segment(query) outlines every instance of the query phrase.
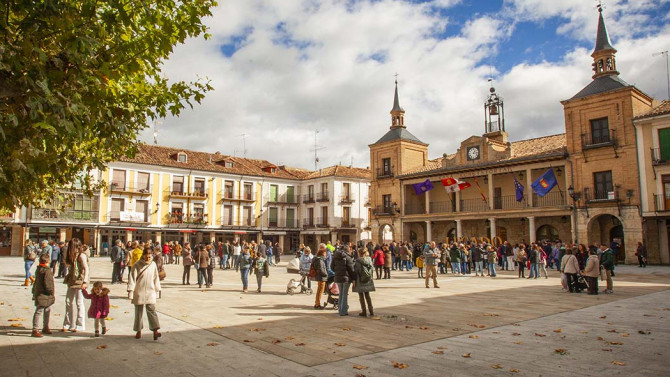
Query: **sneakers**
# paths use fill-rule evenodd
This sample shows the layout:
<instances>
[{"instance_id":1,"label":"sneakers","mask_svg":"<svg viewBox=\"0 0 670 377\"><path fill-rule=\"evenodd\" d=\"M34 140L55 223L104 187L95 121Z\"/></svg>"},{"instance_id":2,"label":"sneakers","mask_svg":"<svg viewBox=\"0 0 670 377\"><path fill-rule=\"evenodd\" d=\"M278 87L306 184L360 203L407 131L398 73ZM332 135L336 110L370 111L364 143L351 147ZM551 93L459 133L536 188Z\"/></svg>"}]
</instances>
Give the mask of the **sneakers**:
<instances>
[{"instance_id":1,"label":"sneakers","mask_svg":"<svg viewBox=\"0 0 670 377\"><path fill-rule=\"evenodd\" d=\"M38 337L36 338L43 337L43 336L40 332L40 331L36 329L33 329L32 332L31 336L34 337Z\"/></svg>"},{"instance_id":2,"label":"sneakers","mask_svg":"<svg viewBox=\"0 0 670 377\"><path fill-rule=\"evenodd\" d=\"M105 335L107 332L108 331L106 327L102 327L102 335Z\"/></svg>"},{"instance_id":3,"label":"sneakers","mask_svg":"<svg viewBox=\"0 0 670 377\"><path fill-rule=\"evenodd\" d=\"M100 337L100 332L96 330L95 333L94 337L95 336L96 337Z\"/></svg>"}]
</instances>

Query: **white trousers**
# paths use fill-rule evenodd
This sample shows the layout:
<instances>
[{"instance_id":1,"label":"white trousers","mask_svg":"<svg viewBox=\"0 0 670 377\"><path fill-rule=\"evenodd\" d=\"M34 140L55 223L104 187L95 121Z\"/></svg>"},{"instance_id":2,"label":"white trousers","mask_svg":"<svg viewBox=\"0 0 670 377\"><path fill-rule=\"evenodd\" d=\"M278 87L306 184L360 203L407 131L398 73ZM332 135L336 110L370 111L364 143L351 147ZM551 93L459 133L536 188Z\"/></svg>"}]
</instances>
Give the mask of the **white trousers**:
<instances>
[{"instance_id":1,"label":"white trousers","mask_svg":"<svg viewBox=\"0 0 670 377\"><path fill-rule=\"evenodd\" d=\"M66 294L65 303L66 304L63 328L67 328L71 330L85 331L85 317L86 311L83 294L81 288L71 288L69 287ZM76 318L75 316L75 304L76 305ZM75 317L77 322L75 324ZM76 300L76 303L72 302Z\"/></svg>"}]
</instances>

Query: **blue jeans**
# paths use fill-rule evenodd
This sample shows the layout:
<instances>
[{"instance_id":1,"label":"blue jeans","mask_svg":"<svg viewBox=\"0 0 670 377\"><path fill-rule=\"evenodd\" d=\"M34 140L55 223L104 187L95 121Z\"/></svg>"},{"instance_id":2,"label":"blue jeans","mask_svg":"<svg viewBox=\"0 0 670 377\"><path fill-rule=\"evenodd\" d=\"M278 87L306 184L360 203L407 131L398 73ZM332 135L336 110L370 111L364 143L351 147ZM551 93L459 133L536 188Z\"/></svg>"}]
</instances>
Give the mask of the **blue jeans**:
<instances>
[{"instance_id":1,"label":"blue jeans","mask_svg":"<svg viewBox=\"0 0 670 377\"><path fill-rule=\"evenodd\" d=\"M475 264L475 274L481 273L481 275L485 275L483 273L483 261L476 261Z\"/></svg>"},{"instance_id":2,"label":"blue jeans","mask_svg":"<svg viewBox=\"0 0 670 377\"><path fill-rule=\"evenodd\" d=\"M453 262L451 263L452 269L452 273L456 273L454 274L460 273L460 263L458 262Z\"/></svg>"},{"instance_id":3,"label":"blue jeans","mask_svg":"<svg viewBox=\"0 0 670 377\"><path fill-rule=\"evenodd\" d=\"M241 255L233 255L234 269L235 267L236 271L239 269L240 259L241 259Z\"/></svg>"},{"instance_id":4,"label":"blue jeans","mask_svg":"<svg viewBox=\"0 0 670 377\"><path fill-rule=\"evenodd\" d=\"M410 261L408 260L406 260L402 262L405 267L405 268L407 271L411 271L412 270L412 266Z\"/></svg>"},{"instance_id":5,"label":"blue jeans","mask_svg":"<svg viewBox=\"0 0 670 377\"><path fill-rule=\"evenodd\" d=\"M495 268L496 264L494 263L489 263L489 272L491 277L495 277L496 276L496 272Z\"/></svg>"},{"instance_id":6,"label":"blue jeans","mask_svg":"<svg viewBox=\"0 0 670 377\"><path fill-rule=\"evenodd\" d=\"M243 282L243 289L247 289L248 287L248 282L249 268L243 268L245 269L240 269L242 284Z\"/></svg>"},{"instance_id":7,"label":"blue jeans","mask_svg":"<svg viewBox=\"0 0 670 377\"><path fill-rule=\"evenodd\" d=\"M502 263L502 267L501 265L502 270L508 270L509 268L507 257L503 255L501 259Z\"/></svg>"},{"instance_id":8,"label":"blue jeans","mask_svg":"<svg viewBox=\"0 0 670 377\"><path fill-rule=\"evenodd\" d=\"M531 263L530 267L530 271L529 278L539 277L538 272L538 264L536 263Z\"/></svg>"},{"instance_id":9,"label":"blue jeans","mask_svg":"<svg viewBox=\"0 0 670 377\"><path fill-rule=\"evenodd\" d=\"M350 285L352 283L337 283L339 291L338 308L339 315L343 316L348 314L348 296Z\"/></svg>"},{"instance_id":10,"label":"blue jeans","mask_svg":"<svg viewBox=\"0 0 670 377\"><path fill-rule=\"evenodd\" d=\"M222 268L227 268L227 264L229 256L226 254L224 254L221 259L220 263Z\"/></svg>"},{"instance_id":11,"label":"blue jeans","mask_svg":"<svg viewBox=\"0 0 670 377\"><path fill-rule=\"evenodd\" d=\"M461 262L460 265L460 272L461 274L465 274L467 270L466 263L467 262Z\"/></svg>"},{"instance_id":12,"label":"blue jeans","mask_svg":"<svg viewBox=\"0 0 670 377\"><path fill-rule=\"evenodd\" d=\"M202 285L204 281L204 284L208 284L207 275L206 277L207 269L208 268L202 268L202 267L197 269L198 273L198 284L201 285Z\"/></svg>"},{"instance_id":13,"label":"blue jeans","mask_svg":"<svg viewBox=\"0 0 670 377\"><path fill-rule=\"evenodd\" d=\"M25 269L26 275L25 279L30 279L32 275L30 270L35 261L27 260L25 262Z\"/></svg>"}]
</instances>

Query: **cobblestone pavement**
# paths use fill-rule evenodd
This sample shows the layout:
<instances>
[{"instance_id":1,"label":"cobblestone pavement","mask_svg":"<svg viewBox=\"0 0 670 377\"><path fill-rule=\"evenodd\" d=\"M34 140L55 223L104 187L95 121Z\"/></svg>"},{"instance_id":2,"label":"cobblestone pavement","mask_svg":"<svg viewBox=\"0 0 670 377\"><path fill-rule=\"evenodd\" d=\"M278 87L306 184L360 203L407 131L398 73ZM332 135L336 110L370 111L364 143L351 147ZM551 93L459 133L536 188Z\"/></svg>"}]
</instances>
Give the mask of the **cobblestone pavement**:
<instances>
[{"instance_id":1,"label":"cobblestone pavement","mask_svg":"<svg viewBox=\"0 0 670 377\"><path fill-rule=\"evenodd\" d=\"M393 272L393 280L376 280L377 291L372 294L376 318L360 318L357 295L350 295L350 317L341 317L333 310L314 311L314 295L285 295L286 283L292 278L283 267L275 267L263 284L263 293L255 293L255 278L251 276L250 293L242 294L238 272L216 270L212 289L199 289L193 272L190 286L181 285L181 266L168 265L161 299L157 306L164 337L154 343L148 330L140 341L132 337L132 306L125 296L125 285L111 285L110 333L101 338L92 337L92 319L87 321L87 332L59 333L39 339L29 337L34 308L28 288L22 287L23 263L18 257L0 257L0 376L200 376L419 376L499 376L503 375L554 376L575 375L670 376L670 268L656 266L641 270L635 266L618 266L614 295L567 294L561 291L557 272L551 270L549 279L517 279L514 272L503 272L495 279L470 276L438 275L440 289L426 289L414 271ZM112 265L105 257L91 259L92 279L108 283ZM63 319L65 287L57 280L57 300L52 309L51 328L59 329Z\"/></svg>"}]
</instances>

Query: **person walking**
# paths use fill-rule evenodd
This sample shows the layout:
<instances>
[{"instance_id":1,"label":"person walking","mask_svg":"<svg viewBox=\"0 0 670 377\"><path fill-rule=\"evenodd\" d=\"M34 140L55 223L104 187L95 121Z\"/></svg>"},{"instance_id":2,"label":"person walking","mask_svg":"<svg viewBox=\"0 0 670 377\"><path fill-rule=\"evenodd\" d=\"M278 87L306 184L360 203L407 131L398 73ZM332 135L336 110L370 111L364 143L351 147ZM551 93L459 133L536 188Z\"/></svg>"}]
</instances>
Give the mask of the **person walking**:
<instances>
[{"instance_id":1,"label":"person walking","mask_svg":"<svg viewBox=\"0 0 670 377\"><path fill-rule=\"evenodd\" d=\"M538 248L539 254L539 260L538 265L540 270L544 275L546 280L547 279L548 279L547 265L547 261L548 257L546 253L543 248Z\"/></svg>"},{"instance_id":2,"label":"person walking","mask_svg":"<svg viewBox=\"0 0 670 377\"><path fill-rule=\"evenodd\" d=\"M209 284L207 284L207 269L210 261L209 254L204 246L200 245L196 247L197 251L197 257L195 258L195 262L198 267L198 284L201 289L203 284L206 284L207 288L209 288Z\"/></svg>"},{"instance_id":3,"label":"person walking","mask_svg":"<svg viewBox=\"0 0 670 377\"><path fill-rule=\"evenodd\" d=\"M33 283L35 279L31 273L31 269L36 260L38 256L35 248L30 239L26 239L24 246L23 256L25 272L25 281L23 286L28 286Z\"/></svg>"},{"instance_id":4,"label":"person walking","mask_svg":"<svg viewBox=\"0 0 670 377\"><path fill-rule=\"evenodd\" d=\"M156 265L152 260L152 253L150 247L145 247L140 260L135 263L132 268L127 287L128 297L135 306L133 330L136 332L135 338L140 340L143 327L143 312L146 311L150 329L153 333L153 339L156 340L161 337L159 320L155 308L158 295L161 289L160 281Z\"/></svg>"},{"instance_id":5,"label":"person walking","mask_svg":"<svg viewBox=\"0 0 670 377\"><path fill-rule=\"evenodd\" d=\"M488 265L489 273L490 277L494 278L497 276L496 271L496 265L498 261L498 254L491 245L487 245L486 249L487 251Z\"/></svg>"},{"instance_id":6,"label":"person walking","mask_svg":"<svg viewBox=\"0 0 670 377\"><path fill-rule=\"evenodd\" d=\"M382 273L385 263L385 255L381 247L377 246L375 249L374 253L372 258L374 262L374 266L376 275L376 279L379 280L382 278Z\"/></svg>"},{"instance_id":7,"label":"person walking","mask_svg":"<svg viewBox=\"0 0 670 377\"><path fill-rule=\"evenodd\" d=\"M239 265L241 257L242 249L240 245L240 242L241 241L237 240L233 242L233 261L234 267L237 273L239 270Z\"/></svg>"},{"instance_id":8,"label":"person walking","mask_svg":"<svg viewBox=\"0 0 670 377\"><path fill-rule=\"evenodd\" d=\"M390 246L384 245L382 249L384 253L384 279L390 279L391 277L391 268L393 264L393 259L392 252L389 247Z\"/></svg>"},{"instance_id":9,"label":"person walking","mask_svg":"<svg viewBox=\"0 0 670 377\"><path fill-rule=\"evenodd\" d=\"M635 255L637 256L639 264L639 267L644 268L646 268L647 264L647 252L646 247L642 242L638 242L636 251Z\"/></svg>"},{"instance_id":10,"label":"person walking","mask_svg":"<svg viewBox=\"0 0 670 377\"><path fill-rule=\"evenodd\" d=\"M318 283L316 292L315 299L314 309L321 309L325 308L321 305L321 299L324 292L326 288L326 283L328 279L328 272L326 262L325 260L327 252L326 245L322 243L320 243L316 255L312 260L311 269L314 270L314 277L311 279Z\"/></svg>"},{"instance_id":11,"label":"person walking","mask_svg":"<svg viewBox=\"0 0 670 377\"><path fill-rule=\"evenodd\" d=\"M182 285L190 285L190 278L191 268L194 264L194 260L192 256L192 252L191 250L190 243L186 242L181 252L183 259L183 268Z\"/></svg>"},{"instance_id":12,"label":"person walking","mask_svg":"<svg viewBox=\"0 0 670 377\"><path fill-rule=\"evenodd\" d=\"M529 254L530 267L530 271L528 279L537 279L538 277L538 270L539 254L538 245L536 244L532 244L530 253Z\"/></svg>"},{"instance_id":13,"label":"person walking","mask_svg":"<svg viewBox=\"0 0 670 377\"><path fill-rule=\"evenodd\" d=\"M249 246L245 246L243 252L240 256L238 265L241 276L241 279L243 284L243 288L242 292L245 293L248 291L248 278L249 270L251 266L251 261L250 250Z\"/></svg>"},{"instance_id":14,"label":"person walking","mask_svg":"<svg viewBox=\"0 0 670 377\"><path fill-rule=\"evenodd\" d=\"M91 294L88 293L86 289L83 289L83 294L85 298L91 300L91 304L88 313L88 317L94 319L95 338L100 336L100 327L102 327L102 335L105 335L108 331L105 320L109 313L110 308L109 299L109 290L103 286L102 282L98 281L93 284L93 289Z\"/></svg>"},{"instance_id":15,"label":"person walking","mask_svg":"<svg viewBox=\"0 0 670 377\"><path fill-rule=\"evenodd\" d=\"M483 269L483 262L484 264L483 256L483 252L481 248L476 244L473 243L471 250L472 260L474 263L475 276L480 276L478 275L484 276Z\"/></svg>"},{"instance_id":16,"label":"person walking","mask_svg":"<svg viewBox=\"0 0 670 377\"><path fill-rule=\"evenodd\" d=\"M453 243L450 248L449 253L449 258L451 263L452 269L452 274L456 274L457 275L461 272L460 269L460 260L461 256L459 248L457 244ZM424 263L425 265L425 260Z\"/></svg>"},{"instance_id":17,"label":"person walking","mask_svg":"<svg viewBox=\"0 0 670 377\"><path fill-rule=\"evenodd\" d=\"M256 276L257 285L258 287L257 292L261 294L262 282L263 277L269 277L269 272L270 270L268 260L260 253L255 259L253 263L254 273ZM268 254L268 258L270 257Z\"/></svg>"},{"instance_id":18,"label":"person walking","mask_svg":"<svg viewBox=\"0 0 670 377\"><path fill-rule=\"evenodd\" d=\"M602 254L600 260L600 264L605 271L606 275L606 289L603 293L609 294L613 294L613 285L612 276L614 276L614 268L615 264L613 251L604 244L601 244L600 247Z\"/></svg>"},{"instance_id":19,"label":"person walking","mask_svg":"<svg viewBox=\"0 0 670 377\"><path fill-rule=\"evenodd\" d=\"M117 239L114 245L111 250L110 255L111 263L113 264L112 275L112 284L121 284L121 264L123 260L123 250L121 246L121 240Z\"/></svg>"},{"instance_id":20,"label":"person walking","mask_svg":"<svg viewBox=\"0 0 670 377\"><path fill-rule=\"evenodd\" d=\"M577 281L577 275L579 271L579 264L576 257L572 253L576 251L576 248L566 248L565 254L561 261L561 270L566 276L568 289L570 293L579 292L576 285Z\"/></svg>"},{"instance_id":21,"label":"person walking","mask_svg":"<svg viewBox=\"0 0 670 377\"><path fill-rule=\"evenodd\" d=\"M57 265L60 257L60 251L61 253L60 245L55 241L54 240L51 246L52 248L50 267L52 269L52 273L55 274L56 272Z\"/></svg>"},{"instance_id":22,"label":"person walking","mask_svg":"<svg viewBox=\"0 0 670 377\"><path fill-rule=\"evenodd\" d=\"M334 273L334 281L337 285L339 290L338 309L339 316L348 316L348 293L351 282L355 280L355 276L354 263L348 246L342 246L344 247L337 248L333 254L333 259L332 266Z\"/></svg>"},{"instance_id":23,"label":"person walking","mask_svg":"<svg viewBox=\"0 0 670 377\"><path fill-rule=\"evenodd\" d=\"M207 272L207 288L210 288L213 284L213 272L216 266L217 262L216 257L217 259L217 255L216 250L213 245L208 245L206 248L209 255L209 260L208 265L206 270Z\"/></svg>"},{"instance_id":24,"label":"person walking","mask_svg":"<svg viewBox=\"0 0 670 377\"><path fill-rule=\"evenodd\" d=\"M599 259L595 250L589 250L589 254L583 274L587 282L589 295L598 295L598 277L600 273Z\"/></svg>"},{"instance_id":25,"label":"person walking","mask_svg":"<svg viewBox=\"0 0 670 377\"><path fill-rule=\"evenodd\" d=\"M65 312L62 330L64 333L67 329L72 332L85 331L85 304L82 289L85 289L89 279L89 272L87 248L76 238L72 238L69 243L68 248L68 254L65 262L68 266L68 273L65 278L64 282L68 287L65 300ZM77 312L75 318L75 304Z\"/></svg>"},{"instance_id":26,"label":"person walking","mask_svg":"<svg viewBox=\"0 0 670 377\"><path fill-rule=\"evenodd\" d=\"M308 276L310 270L313 257L311 253L311 249L309 247L305 247L303 255L300 258L300 265L301 285L307 283L308 288L311 288L311 282Z\"/></svg>"},{"instance_id":27,"label":"person walking","mask_svg":"<svg viewBox=\"0 0 670 377\"><path fill-rule=\"evenodd\" d=\"M525 247L523 244L519 246L519 250L517 254L516 265L517 263L518 271L518 278L525 278L525 269L527 257L525 249Z\"/></svg>"},{"instance_id":28,"label":"person walking","mask_svg":"<svg viewBox=\"0 0 670 377\"><path fill-rule=\"evenodd\" d=\"M429 246L425 248L423 252L424 266L426 270L425 279L425 287L429 289L429 281L432 276L433 282L433 288L440 288L437 281L437 274L436 265L440 255L440 250L436 246L436 242L432 241Z\"/></svg>"},{"instance_id":29,"label":"person walking","mask_svg":"<svg viewBox=\"0 0 670 377\"><path fill-rule=\"evenodd\" d=\"M373 275L373 265L367 249L365 247L359 251L359 255L354 264L355 278L352 291L358 293L361 310L359 316L365 317L369 311L371 318L374 314L370 293L371 292L375 291Z\"/></svg>"},{"instance_id":30,"label":"person walking","mask_svg":"<svg viewBox=\"0 0 670 377\"><path fill-rule=\"evenodd\" d=\"M48 264L50 259L47 254L40 255L39 264L35 273L35 282L32 289L33 297L36 306L33 318L32 337L41 337L45 334L52 334L49 326L51 307L55 301L55 284L52 270ZM42 322L42 330L40 333L40 322Z\"/></svg>"}]
</instances>

